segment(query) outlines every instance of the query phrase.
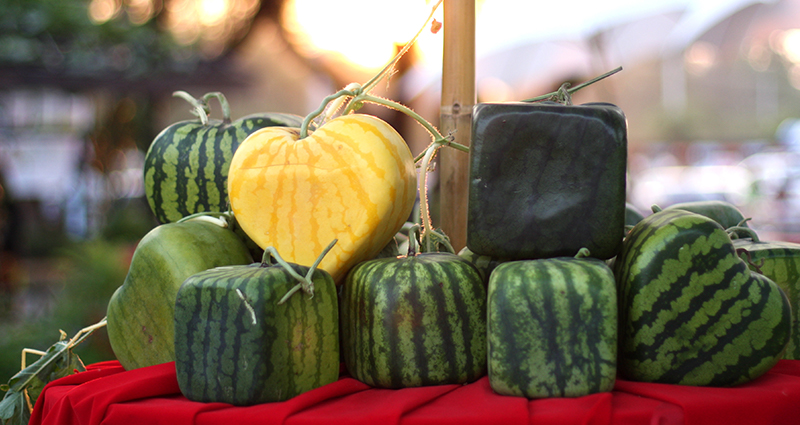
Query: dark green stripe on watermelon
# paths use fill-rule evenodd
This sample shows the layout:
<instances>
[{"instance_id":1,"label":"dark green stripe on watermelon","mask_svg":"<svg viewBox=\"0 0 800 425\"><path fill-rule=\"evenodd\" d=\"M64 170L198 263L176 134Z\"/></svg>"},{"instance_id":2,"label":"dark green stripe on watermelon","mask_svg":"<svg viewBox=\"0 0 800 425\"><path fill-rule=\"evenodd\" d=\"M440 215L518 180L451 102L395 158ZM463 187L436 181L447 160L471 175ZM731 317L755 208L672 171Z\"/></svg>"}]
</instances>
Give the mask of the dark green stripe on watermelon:
<instances>
[{"instance_id":1,"label":"dark green stripe on watermelon","mask_svg":"<svg viewBox=\"0 0 800 425\"><path fill-rule=\"evenodd\" d=\"M301 126L302 117L289 114L265 114L249 116L229 123L213 119L205 126L198 121L185 121L173 124L163 130L154 140L147 152L144 165L145 193L151 208L157 219L163 223L172 222L197 212L219 212L228 210L227 179L230 162L238 146L252 133L261 128L273 126Z\"/></svg>"},{"instance_id":2,"label":"dark green stripe on watermelon","mask_svg":"<svg viewBox=\"0 0 800 425\"><path fill-rule=\"evenodd\" d=\"M721 386L736 385L753 379L764 373L776 363L787 344L790 330L790 311L787 298L774 282L749 270L747 266L736 254L732 243L725 230L713 220L692 212L677 209L658 212L644 219L631 230L615 263L620 309L620 336L619 369L627 379L675 384Z\"/></svg>"},{"instance_id":3,"label":"dark green stripe on watermelon","mask_svg":"<svg viewBox=\"0 0 800 425\"><path fill-rule=\"evenodd\" d=\"M508 262L498 266L491 275L488 293L488 376L493 390L501 394L532 398L555 397L575 397L612 390L615 381L617 354L617 302L613 274L606 264L596 259L563 258Z\"/></svg>"},{"instance_id":4,"label":"dark green stripe on watermelon","mask_svg":"<svg viewBox=\"0 0 800 425\"><path fill-rule=\"evenodd\" d=\"M351 376L371 386L386 388L398 388L471 382L482 376L486 369L486 296L485 287L476 269L468 262L451 253L427 253L409 257L377 259L361 263L350 272L342 290L341 306L342 346L344 361Z\"/></svg>"},{"instance_id":5,"label":"dark green stripe on watermelon","mask_svg":"<svg viewBox=\"0 0 800 425\"><path fill-rule=\"evenodd\" d=\"M218 268L192 276L182 286L176 301L175 330L176 373L181 392L190 400L206 402L222 402L238 405L246 405L285 400L338 379L339 367L338 309L335 285L330 275L320 270L314 273L315 294L313 298L298 292L281 305L277 303L297 282L280 266L264 267L256 264L251 266ZM298 273L304 276L308 268L293 266Z\"/></svg>"},{"instance_id":6,"label":"dark green stripe on watermelon","mask_svg":"<svg viewBox=\"0 0 800 425\"><path fill-rule=\"evenodd\" d=\"M734 246L742 259L746 261L751 269L757 271L774 281L784 292L788 297L792 310L792 321L790 341L784 355L784 359L800 360L800 244L780 241L756 241L749 239L733 239Z\"/></svg>"}]
</instances>

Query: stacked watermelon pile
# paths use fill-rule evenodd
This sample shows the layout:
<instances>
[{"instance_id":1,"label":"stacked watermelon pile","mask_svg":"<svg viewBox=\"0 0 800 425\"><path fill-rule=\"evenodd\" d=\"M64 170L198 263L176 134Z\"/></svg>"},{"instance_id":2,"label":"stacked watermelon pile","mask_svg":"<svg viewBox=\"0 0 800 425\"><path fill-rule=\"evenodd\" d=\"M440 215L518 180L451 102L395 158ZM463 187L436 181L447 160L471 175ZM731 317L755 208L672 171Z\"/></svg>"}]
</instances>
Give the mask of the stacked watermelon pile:
<instances>
[{"instance_id":1,"label":"stacked watermelon pile","mask_svg":"<svg viewBox=\"0 0 800 425\"><path fill-rule=\"evenodd\" d=\"M775 365L790 345L786 358L794 358L792 309L787 294L794 299L798 291L797 250L785 243L780 246L761 244L736 207L724 202L692 202L657 211L646 217L625 202L626 122L621 109L609 104L566 105L546 102L477 105L474 116L467 254L491 265L488 282L488 377L495 392L528 397L576 396L611 390L616 376L639 381L689 385L731 386L755 379Z\"/></svg>"},{"instance_id":2,"label":"stacked watermelon pile","mask_svg":"<svg viewBox=\"0 0 800 425\"><path fill-rule=\"evenodd\" d=\"M790 244L761 242L733 206L702 203L673 207L625 222L633 211L626 203L627 128L623 111L611 104L567 105L549 102L477 105L473 119L467 247L455 255L445 235L407 222L417 195L416 164L403 139L385 121L352 112L309 126L309 119L283 114L263 114L232 121L225 97L217 93L192 101L200 120L181 122L167 128L153 142L144 165L148 200L160 223L137 247L127 278L108 303L108 333L113 350L124 367L130 369L174 361L181 390L189 400L247 405L284 400L337 380L342 362L351 376L374 387L395 388L472 382L487 375L495 392L526 397L574 397L611 390L618 375L627 379L686 385L735 385L759 377L784 356L798 356L789 301L796 302L800 277L800 251ZM223 120L208 119L208 99L223 103Z\"/></svg>"}]
</instances>

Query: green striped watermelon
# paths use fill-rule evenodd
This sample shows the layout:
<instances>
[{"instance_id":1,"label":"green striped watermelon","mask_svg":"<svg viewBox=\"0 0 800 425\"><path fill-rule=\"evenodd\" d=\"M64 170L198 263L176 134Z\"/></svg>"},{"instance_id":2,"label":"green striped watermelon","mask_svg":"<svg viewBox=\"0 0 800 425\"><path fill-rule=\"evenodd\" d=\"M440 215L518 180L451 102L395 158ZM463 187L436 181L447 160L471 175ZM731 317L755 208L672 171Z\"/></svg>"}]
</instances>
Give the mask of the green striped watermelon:
<instances>
[{"instance_id":1,"label":"green striped watermelon","mask_svg":"<svg viewBox=\"0 0 800 425\"><path fill-rule=\"evenodd\" d=\"M733 239L733 244L742 259L746 261L751 269L760 273L774 281L786 294L792 308L792 316L791 337L786 351L784 355L784 359L800 360L800 244L781 241L761 241L756 234L749 229L743 229L750 232L750 238ZM742 233L743 228L737 231Z\"/></svg>"},{"instance_id":2,"label":"green striped watermelon","mask_svg":"<svg viewBox=\"0 0 800 425\"><path fill-rule=\"evenodd\" d=\"M727 233L718 223L704 216L679 209L664 209L645 218L630 231L615 264L619 298L620 332L619 368L624 378L641 381L690 385L731 386L752 380L769 370L780 358L789 340L791 321L791 310L785 294L774 282L760 274L750 271L746 263L738 257Z\"/></svg>"},{"instance_id":3,"label":"green striped watermelon","mask_svg":"<svg viewBox=\"0 0 800 425\"><path fill-rule=\"evenodd\" d=\"M176 295L182 283L193 274L215 267L250 264L253 260L242 240L226 226L224 221L207 217L197 217L180 222L163 224L148 232L137 245L125 280L110 298L107 311L107 329L110 345L120 363L128 370L174 361L174 333L173 320Z\"/></svg>"},{"instance_id":4,"label":"green striped watermelon","mask_svg":"<svg viewBox=\"0 0 800 425\"><path fill-rule=\"evenodd\" d=\"M337 380L339 373L339 344L337 292L332 277L321 269L314 270L311 278L315 289L313 298L301 292L291 295L284 304L278 303L298 282L283 266L256 263L248 266L222 267L196 274L185 281L178 293L175 305L175 347L177 380L182 394L190 400L204 402L222 402L237 405L248 405L285 400ZM306 276L310 268L291 264L292 269L301 276Z\"/></svg>"},{"instance_id":5,"label":"green striped watermelon","mask_svg":"<svg viewBox=\"0 0 800 425\"><path fill-rule=\"evenodd\" d=\"M146 154L144 168L145 193L152 211L161 223L173 222L191 214L203 212L221 212L229 210L227 187L228 170L234 153L242 141L250 134L261 128L275 126L300 127L304 118L291 114L273 113L250 115L231 122L230 111L224 96L218 95L223 107L224 118L220 120L187 120L170 125L159 133L151 144Z\"/></svg>"},{"instance_id":6,"label":"green striped watermelon","mask_svg":"<svg viewBox=\"0 0 800 425\"><path fill-rule=\"evenodd\" d=\"M673 204L663 209L680 209L699 214L712 219L720 224L723 228L727 229L738 225L747 226L743 213L733 204L727 201L715 200L709 200L705 201L692 201Z\"/></svg>"},{"instance_id":7,"label":"green striped watermelon","mask_svg":"<svg viewBox=\"0 0 800 425\"><path fill-rule=\"evenodd\" d=\"M599 392L611 391L615 383L617 354L617 300L614 277L610 268L601 260L590 258L559 257L547 259L514 261L501 264L492 272L489 283L487 307L488 359L488 375L491 388L499 394L534 398L557 397L577 397Z\"/></svg>"},{"instance_id":8,"label":"green striped watermelon","mask_svg":"<svg viewBox=\"0 0 800 425\"><path fill-rule=\"evenodd\" d=\"M471 382L484 375L486 370L486 290L479 273L472 264L452 253L431 252L394 258L375 259L358 264L351 270L342 288L340 308L343 358L348 371L354 378L371 386L385 388L399 388Z\"/></svg>"}]
</instances>

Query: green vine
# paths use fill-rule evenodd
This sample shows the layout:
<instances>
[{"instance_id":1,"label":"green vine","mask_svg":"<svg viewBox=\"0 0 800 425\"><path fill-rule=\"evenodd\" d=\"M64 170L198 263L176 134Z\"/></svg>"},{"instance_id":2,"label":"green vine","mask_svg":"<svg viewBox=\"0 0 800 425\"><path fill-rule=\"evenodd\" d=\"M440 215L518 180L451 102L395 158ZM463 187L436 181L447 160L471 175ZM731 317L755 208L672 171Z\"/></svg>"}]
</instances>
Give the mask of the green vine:
<instances>
[{"instance_id":1,"label":"green vine","mask_svg":"<svg viewBox=\"0 0 800 425\"><path fill-rule=\"evenodd\" d=\"M314 295L314 286L312 277L324 257L333 247L337 243L338 239L334 239L321 253L317 258L313 264L308 270L305 276L302 276L293 269L290 264L283 259L279 254L276 248L272 246L266 248L262 258L261 267L268 267L274 264L271 260L272 258L293 277L300 281L284 295L278 303L279 305L285 303L290 297L301 289L312 298Z\"/></svg>"},{"instance_id":2,"label":"green vine","mask_svg":"<svg viewBox=\"0 0 800 425\"><path fill-rule=\"evenodd\" d=\"M419 235L420 228L419 224L415 224L408 230L408 238L409 236L408 244L407 257L412 257L416 255L419 251L420 247L418 239Z\"/></svg>"},{"instance_id":3,"label":"green vine","mask_svg":"<svg viewBox=\"0 0 800 425\"><path fill-rule=\"evenodd\" d=\"M528 99L523 100L521 101L530 103L544 101L555 101L563 104L570 105L572 104L571 95L575 92L610 76L622 71L622 67L617 67L615 69L593 78L574 87L570 87L570 83L565 83L560 86L559 89L554 92Z\"/></svg>"},{"instance_id":4,"label":"green vine","mask_svg":"<svg viewBox=\"0 0 800 425\"><path fill-rule=\"evenodd\" d=\"M400 111L407 114L419 122L434 135L439 134L431 124L422 124L427 122L423 118L406 107L396 102L370 95L369 93L379 82L392 73L392 70L400 59L408 52L424 30L443 0L437 0L432 7L431 11L424 24L413 37L380 71L364 84L352 83L338 92L324 98L320 106L306 117L301 127L300 138L308 137L308 130L313 120L323 115L323 120L316 125L321 126L327 120L333 117L344 102L349 98L350 100L344 110L343 115L349 114L360 108L363 102L377 103Z\"/></svg>"},{"instance_id":5,"label":"green vine","mask_svg":"<svg viewBox=\"0 0 800 425\"><path fill-rule=\"evenodd\" d=\"M445 146L453 148L463 152L469 152L469 147L455 142L453 135L443 136L436 127L410 108L398 102L371 94L370 91L382 80L388 76L401 57L405 54L416 41L428 24L442 0L438 0L433 6L429 15L424 24L410 41L402 48L400 52L374 76L364 84L352 83L335 93L323 99L319 107L304 118L298 137L303 138L308 137L309 130L317 119L315 127L319 127L336 115L341 107L346 103L342 115L354 113L365 103L372 103L396 110L410 117L426 129L433 139L423 152L414 158L414 162L420 164L421 174L418 184L418 188L420 196L420 212L422 224L422 231L420 239L425 241L425 247L427 251L433 250L433 244L437 241L452 250L448 237L432 227L429 208L427 200L427 174L431 169L431 162L440 148Z\"/></svg>"}]
</instances>

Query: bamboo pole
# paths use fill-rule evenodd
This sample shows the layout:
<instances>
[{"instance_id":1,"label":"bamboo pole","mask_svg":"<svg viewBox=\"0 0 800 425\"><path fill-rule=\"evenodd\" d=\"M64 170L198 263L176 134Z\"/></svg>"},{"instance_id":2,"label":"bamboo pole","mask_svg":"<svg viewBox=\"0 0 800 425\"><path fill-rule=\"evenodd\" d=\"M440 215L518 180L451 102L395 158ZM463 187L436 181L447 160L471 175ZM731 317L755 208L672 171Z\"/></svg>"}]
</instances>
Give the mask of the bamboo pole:
<instances>
[{"instance_id":1,"label":"bamboo pole","mask_svg":"<svg viewBox=\"0 0 800 425\"><path fill-rule=\"evenodd\" d=\"M472 109L476 101L475 78L475 0L443 0L443 53L442 86L440 113L440 129L443 134L453 133L456 142L470 147L472 116ZM441 228L450 237L451 243L457 252L466 245L466 235L469 155L466 153L446 148L441 150L439 159L440 217Z\"/></svg>"}]
</instances>

